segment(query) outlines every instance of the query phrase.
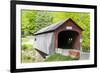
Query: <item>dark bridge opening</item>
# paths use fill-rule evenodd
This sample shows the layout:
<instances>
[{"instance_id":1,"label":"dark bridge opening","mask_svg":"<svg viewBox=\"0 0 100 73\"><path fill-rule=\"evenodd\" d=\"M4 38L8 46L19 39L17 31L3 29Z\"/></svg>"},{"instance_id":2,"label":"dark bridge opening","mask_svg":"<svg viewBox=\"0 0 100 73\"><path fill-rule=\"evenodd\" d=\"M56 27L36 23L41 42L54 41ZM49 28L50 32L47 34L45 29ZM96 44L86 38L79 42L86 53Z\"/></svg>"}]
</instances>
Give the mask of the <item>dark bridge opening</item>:
<instances>
[{"instance_id":1,"label":"dark bridge opening","mask_svg":"<svg viewBox=\"0 0 100 73\"><path fill-rule=\"evenodd\" d=\"M78 34L78 32L69 30L68 30L67 31L63 31L58 34L58 48L67 49L71 49L76 48L74 47L76 42L77 42Z\"/></svg>"}]
</instances>

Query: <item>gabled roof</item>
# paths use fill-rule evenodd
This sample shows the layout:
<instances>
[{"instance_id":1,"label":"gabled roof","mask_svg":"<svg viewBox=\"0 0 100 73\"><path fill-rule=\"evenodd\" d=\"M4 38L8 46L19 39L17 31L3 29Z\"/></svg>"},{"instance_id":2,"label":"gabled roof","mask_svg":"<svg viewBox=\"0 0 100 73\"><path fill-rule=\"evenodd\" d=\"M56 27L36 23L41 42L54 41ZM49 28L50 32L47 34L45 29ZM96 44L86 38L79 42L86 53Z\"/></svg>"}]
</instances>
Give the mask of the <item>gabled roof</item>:
<instances>
[{"instance_id":1,"label":"gabled roof","mask_svg":"<svg viewBox=\"0 0 100 73\"><path fill-rule=\"evenodd\" d=\"M50 32L55 30L65 23L65 22L70 20L78 27L83 31L83 29L79 26L70 18L59 22L55 24L53 24L44 28L41 29L35 33L34 34L36 35L44 33Z\"/></svg>"}]
</instances>

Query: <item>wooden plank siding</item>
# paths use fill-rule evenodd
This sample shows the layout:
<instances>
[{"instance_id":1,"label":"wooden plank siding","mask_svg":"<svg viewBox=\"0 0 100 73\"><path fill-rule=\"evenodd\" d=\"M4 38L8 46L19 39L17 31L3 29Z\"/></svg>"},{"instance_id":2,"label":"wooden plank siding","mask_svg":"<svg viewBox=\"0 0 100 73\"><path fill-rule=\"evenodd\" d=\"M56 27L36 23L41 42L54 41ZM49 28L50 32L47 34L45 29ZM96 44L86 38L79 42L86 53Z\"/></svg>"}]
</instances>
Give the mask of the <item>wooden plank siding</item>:
<instances>
[{"instance_id":1,"label":"wooden plank siding","mask_svg":"<svg viewBox=\"0 0 100 73\"><path fill-rule=\"evenodd\" d=\"M82 42L80 42L81 40L79 39L82 39L82 33L83 29L76 24L72 19L69 19L65 21L60 24L57 25L57 26L55 25L52 26L52 29L50 24L50 29L48 26L48 30L47 32L47 28L45 28L37 32L35 36L35 48L36 48L41 51L49 55L55 53L59 45L58 46L59 39L60 38L58 38L60 33L64 31L65 31L66 34L69 30L69 34L71 30L72 31L71 34L75 35L72 37L75 37L74 44L73 43L73 48L69 48L71 49L75 49L80 50ZM62 36L64 36L63 34ZM59 28L58 26L59 25ZM58 28L55 28L56 27Z\"/></svg>"},{"instance_id":2,"label":"wooden plank siding","mask_svg":"<svg viewBox=\"0 0 100 73\"><path fill-rule=\"evenodd\" d=\"M35 46L34 47L39 50L47 54L51 54L53 52L54 48L54 43L53 45L54 41L53 35L54 37L53 33L54 32L50 33L49 33L38 35L35 36Z\"/></svg>"},{"instance_id":3,"label":"wooden plank siding","mask_svg":"<svg viewBox=\"0 0 100 73\"><path fill-rule=\"evenodd\" d=\"M66 27L71 26L73 28L69 30L74 31L78 32L79 35L78 36L76 39L76 42L74 46L76 47L74 48L80 48L80 37L82 33L82 29L81 31L80 28L78 28L72 21L68 21L64 23L64 24L54 31L55 35L55 48L58 48L58 34L63 31L68 31L66 28ZM70 24L70 25L69 26L69 24Z\"/></svg>"}]
</instances>

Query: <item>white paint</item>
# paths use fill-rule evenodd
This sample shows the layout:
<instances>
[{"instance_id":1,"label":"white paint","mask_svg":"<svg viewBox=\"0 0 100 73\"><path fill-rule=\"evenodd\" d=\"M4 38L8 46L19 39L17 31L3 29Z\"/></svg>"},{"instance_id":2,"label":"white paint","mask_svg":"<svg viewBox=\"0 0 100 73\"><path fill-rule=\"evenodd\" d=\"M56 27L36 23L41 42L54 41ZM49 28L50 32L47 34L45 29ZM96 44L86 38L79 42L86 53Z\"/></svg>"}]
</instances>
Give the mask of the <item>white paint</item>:
<instances>
[{"instance_id":1,"label":"white paint","mask_svg":"<svg viewBox=\"0 0 100 73\"><path fill-rule=\"evenodd\" d=\"M45 33L47 34L36 35L35 37L36 39L34 47L41 51L46 53L47 54L51 54L49 52L50 48L52 51L52 49L53 48L54 49L54 46L52 45L53 46L53 47L51 48L51 43L52 44L54 43L54 40L52 40L52 36L54 36L53 33Z\"/></svg>"},{"instance_id":2,"label":"white paint","mask_svg":"<svg viewBox=\"0 0 100 73\"><path fill-rule=\"evenodd\" d=\"M82 43L82 39L80 39L80 43Z\"/></svg>"},{"instance_id":3,"label":"white paint","mask_svg":"<svg viewBox=\"0 0 100 73\"><path fill-rule=\"evenodd\" d=\"M72 28L72 26L68 26L65 28L71 30Z\"/></svg>"},{"instance_id":4,"label":"white paint","mask_svg":"<svg viewBox=\"0 0 100 73\"><path fill-rule=\"evenodd\" d=\"M67 49L55 48L57 49L56 52L57 53L67 56L69 55L69 50L71 49Z\"/></svg>"},{"instance_id":5,"label":"white paint","mask_svg":"<svg viewBox=\"0 0 100 73\"><path fill-rule=\"evenodd\" d=\"M17 60L16 63L17 61L16 66L17 70L19 68L31 68L46 67L59 66L63 66L78 65L93 64L94 62L94 33L93 35L94 29L94 10L92 9L76 8L63 7L59 7L45 6L41 6L27 5L17 5L16 8L17 6L16 10L17 8L17 16L16 14L17 18L16 20L17 22L17 28L16 33L18 33L17 36L16 47L17 45L16 52L17 52L16 55L16 59ZM62 11L77 12L89 12L90 14L90 34L91 32L90 36L91 40L89 41L91 41L90 46L90 48L92 48L90 52L90 60L78 61L69 61L65 62L67 61L63 62L59 62L59 65L58 62L49 62L35 63L23 64L19 63L21 62L20 58L21 60L20 55L19 51L20 52L21 52L20 44L20 40L21 38L20 37L21 33L20 35L21 30L19 30L20 28L20 23L21 25L20 19L20 15L21 17L20 12L21 9L27 9L34 10L32 9L37 10L42 10L57 11Z\"/></svg>"}]
</instances>

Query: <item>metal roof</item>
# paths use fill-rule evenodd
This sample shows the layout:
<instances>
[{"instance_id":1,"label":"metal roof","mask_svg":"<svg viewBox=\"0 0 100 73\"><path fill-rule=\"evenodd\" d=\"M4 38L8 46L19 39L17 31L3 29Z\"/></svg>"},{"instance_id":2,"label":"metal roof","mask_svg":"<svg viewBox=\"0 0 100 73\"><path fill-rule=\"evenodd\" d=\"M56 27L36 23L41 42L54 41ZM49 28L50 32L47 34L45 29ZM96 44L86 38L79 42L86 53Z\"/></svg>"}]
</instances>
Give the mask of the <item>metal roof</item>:
<instances>
[{"instance_id":1,"label":"metal roof","mask_svg":"<svg viewBox=\"0 0 100 73\"><path fill-rule=\"evenodd\" d=\"M82 31L83 29L76 24L71 18L64 20L59 22L46 27L41 29L35 33L34 32L35 35L45 33L47 32L56 30L57 28L64 24L64 22L68 21L69 20L73 21Z\"/></svg>"}]
</instances>

